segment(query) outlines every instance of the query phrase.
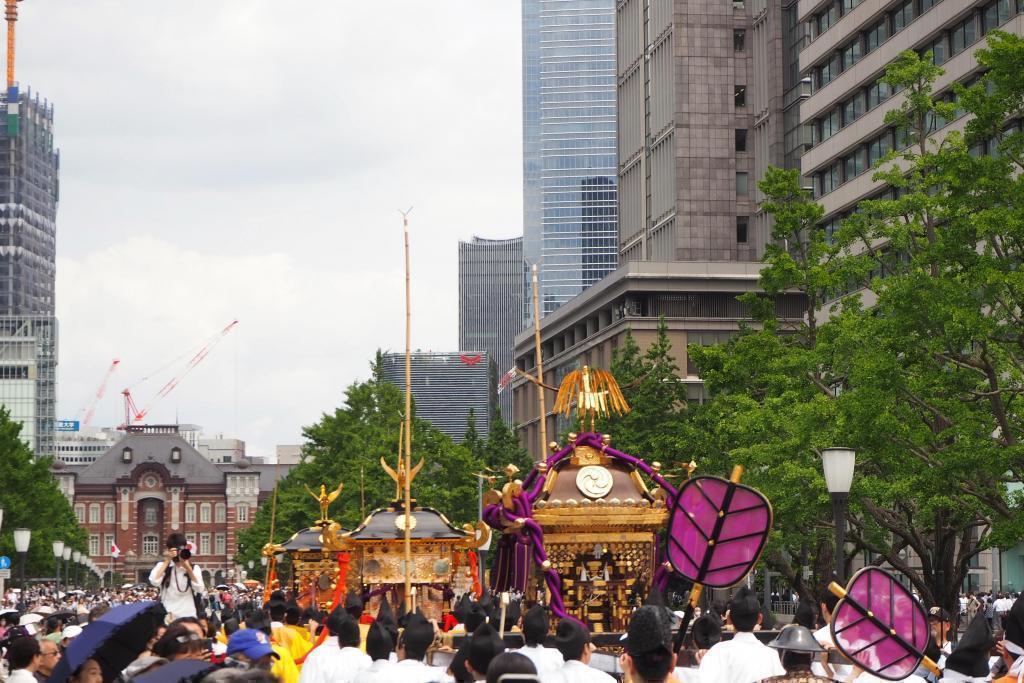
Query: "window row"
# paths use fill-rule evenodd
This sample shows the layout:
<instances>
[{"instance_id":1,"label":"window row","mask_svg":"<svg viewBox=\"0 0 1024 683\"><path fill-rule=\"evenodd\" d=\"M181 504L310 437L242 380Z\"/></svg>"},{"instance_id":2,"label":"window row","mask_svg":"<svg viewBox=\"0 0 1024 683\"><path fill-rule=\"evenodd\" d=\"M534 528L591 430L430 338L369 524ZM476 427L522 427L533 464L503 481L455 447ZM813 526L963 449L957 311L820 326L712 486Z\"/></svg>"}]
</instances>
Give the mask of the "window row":
<instances>
[{"instance_id":1,"label":"window row","mask_svg":"<svg viewBox=\"0 0 1024 683\"><path fill-rule=\"evenodd\" d=\"M828 194L844 183L853 179L871 168L893 149L901 150L907 147L907 136L905 131L889 128L879 135L840 158L814 176L814 191L816 197Z\"/></svg>"},{"instance_id":2,"label":"window row","mask_svg":"<svg viewBox=\"0 0 1024 683\"><path fill-rule=\"evenodd\" d=\"M923 56L931 51L933 63L939 65L968 49L984 35L1010 20L1014 15L1024 10L1024 0L994 0L978 10L972 13L962 21L946 30L918 51Z\"/></svg>"},{"instance_id":3,"label":"window row","mask_svg":"<svg viewBox=\"0 0 1024 683\"><path fill-rule=\"evenodd\" d=\"M834 0L807 20L807 31L811 40L815 39L848 13L861 4L861 0ZM886 37L901 30L915 17L920 15L936 4L940 0L910 0L887 14L886 18L889 22L885 29Z\"/></svg>"},{"instance_id":4,"label":"window row","mask_svg":"<svg viewBox=\"0 0 1024 683\"><path fill-rule=\"evenodd\" d=\"M811 69L812 87L815 91L826 85L844 71L850 68L892 36L901 31L919 14L932 6L935 0L906 0L864 30L860 32L850 41L838 49L823 63Z\"/></svg>"},{"instance_id":5,"label":"window row","mask_svg":"<svg viewBox=\"0 0 1024 683\"><path fill-rule=\"evenodd\" d=\"M886 101L896 92L880 79L865 88L858 90L848 98L819 119L815 120L811 123L811 147L828 139L869 111Z\"/></svg>"}]
</instances>

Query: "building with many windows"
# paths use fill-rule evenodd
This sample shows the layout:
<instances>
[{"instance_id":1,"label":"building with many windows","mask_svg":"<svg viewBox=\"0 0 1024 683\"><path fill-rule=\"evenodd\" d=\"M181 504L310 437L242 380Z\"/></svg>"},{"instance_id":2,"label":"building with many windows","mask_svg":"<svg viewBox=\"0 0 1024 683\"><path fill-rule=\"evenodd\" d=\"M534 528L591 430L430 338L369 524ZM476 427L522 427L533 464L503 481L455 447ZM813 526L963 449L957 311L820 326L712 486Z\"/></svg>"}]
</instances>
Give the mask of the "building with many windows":
<instances>
[{"instance_id":1,"label":"building with many windows","mask_svg":"<svg viewBox=\"0 0 1024 683\"><path fill-rule=\"evenodd\" d=\"M490 423L489 402L490 373L488 369L489 361L486 351L434 352L418 352L411 353L411 388L415 403L414 411L418 418L426 420L457 442L463 442L468 423L469 411L473 410L476 429L481 438L487 438ZM384 379L405 391L405 355L401 353L384 353L380 370Z\"/></svg>"},{"instance_id":2,"label":"building with many windows","mask_svg":"<svg viewBox=\"0 0 1024 683\"><path fill-rule=\"evenodd\" d=\"M489 362L493 363L492 377L501 376L512 367L513 356L512 349L515 336L522 328L522 311L524 291L524 265L521 238L497 240L475 237L469 242L459 242L459 348L487 350ZM512 418L512 393L504 390L497 398L503 419L509 423ZM493 393L497 387L490 387Z\"/></svg>"},{"instance_id":3,"label":"building with many windows","mask_svg":"<svg viewBox=\"0 0 1024 683\"><path fill-rule=\"evenodd\" d=\"M22 426L21 437L37 455L55 456L56 399L57 323L54 314L56 212L58 197L59 154L54 147L52 105L13 86L0 96L5 125L0 126L0 222L0 402Z\"/></svg>"},{"instance_id":4,"label":"building with many windows","mask_svg":"<svg viewBox=\"0 0 1024 683\"><path fill-rule=\"evenodd\" d=\"M524 231L523 252L528 263L539 267L541 316L548 314L616 268L618 252L615 63L615 0L522 0ZM532 319L532 298L523 301L527 319Z\"/></svg>"},{"instance_id":5,"label":"building with many windows","mask_svg":"<svg viewBox=\"0 0 1024 683\"><path fill-rule=\"evenodd\" d=\"M182 532L195 546L194 556L209 581L222 582L236 576L233 558L237 550L236 533L252 523L257 507L269 498L278 477L286 476L290 466L254 465L244 458L226 463L213 463L180 436L177 426L135 425L94 462L83 464L54 461L53 474L60 488L72 505L79 522L88 532L89 554L103 572L120 574L128 581L147 581L149 572L159 560L166 537L172 532ZM116 543L121 557L114 557L111 551Z\"/></svg>"}]
</instances>

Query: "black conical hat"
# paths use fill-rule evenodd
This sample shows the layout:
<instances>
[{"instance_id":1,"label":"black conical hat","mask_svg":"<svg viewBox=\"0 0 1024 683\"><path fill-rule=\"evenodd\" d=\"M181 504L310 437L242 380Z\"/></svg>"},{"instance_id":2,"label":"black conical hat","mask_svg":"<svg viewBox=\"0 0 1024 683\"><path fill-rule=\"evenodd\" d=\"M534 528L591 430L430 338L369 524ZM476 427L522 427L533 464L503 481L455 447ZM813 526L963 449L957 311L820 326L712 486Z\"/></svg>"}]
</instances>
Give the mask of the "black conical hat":
<instances>
[{"instance_id":1,"label":"black conical hat","mask_svg":"<svg viewBox=\"0 0 1024 683\"><path fill-rule=\"evenodd\" d=\"M1024 648L1024 599L1017 598L1011 608L1002 621L1004 630L1004 638L1020 648Z\"/></svg>"},{"instance_id":2,"label":"black conical hat","mask_svg":"<svg viewBox=\"0 0 1024 683\"><path fill-rule=\"evenodd\" d=\"M985 678L989 673L989 654L992 644L992 630L983 612L979 612L971 622L951 653L945 659L945 669L954 671L968 676Z\"/></svg>"},{"instance_id":3,"label":"black conical hat","mask_svg":"<svg viewBox=\"0 0 1024 683\"><path fill-rule=\"evenodd\" d=\"M458 622L464 624L467 615L471 607L470 593L468 591L463 594L452 610L453 615Z\"/></svg>"},{"instance_id":4,"label":"black conical hat","mask_svg":"<svg viewBox=\"0 0 1024 683\"><path fill-rule=\"evenodd\" d=\"M390 627L397 627L396 619L394 613L386 596L381 599L375 620L383 625Z\"/></svg>"}]
</instances>

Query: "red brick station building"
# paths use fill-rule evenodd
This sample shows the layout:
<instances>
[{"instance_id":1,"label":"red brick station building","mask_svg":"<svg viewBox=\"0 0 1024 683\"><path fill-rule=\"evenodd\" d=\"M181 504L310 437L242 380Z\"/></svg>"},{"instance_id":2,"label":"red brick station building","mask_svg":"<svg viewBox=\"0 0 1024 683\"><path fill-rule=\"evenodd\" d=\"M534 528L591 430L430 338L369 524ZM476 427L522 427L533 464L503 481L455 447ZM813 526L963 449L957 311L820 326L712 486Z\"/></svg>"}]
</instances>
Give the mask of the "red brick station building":
<instances>
[{"instance_id":1,"label":"red brick station building","mask_svg":"<svg viewBox=\"0 0 1024 683\"><path fill-rule=\"evenodd\" d=\"M159 561L166 536L172 532L182 532L195 545L194 560L202 569L208 585L241 579L240 568L231 561L237 550L236 533L251 524L258 506L271 497L277 474L284 475L289 468L271 465L255 465L243 457L232 463L212 463L182 437L176 425L129 425L123 438L92 463L79 465L54 461L53 474L89 538L89 553L109 583L113 573L121 573L126 581L146 581L153 566ZM115 543L120 550L119 558L112 557L111 549Z\"/></svg>"}]
</instances>

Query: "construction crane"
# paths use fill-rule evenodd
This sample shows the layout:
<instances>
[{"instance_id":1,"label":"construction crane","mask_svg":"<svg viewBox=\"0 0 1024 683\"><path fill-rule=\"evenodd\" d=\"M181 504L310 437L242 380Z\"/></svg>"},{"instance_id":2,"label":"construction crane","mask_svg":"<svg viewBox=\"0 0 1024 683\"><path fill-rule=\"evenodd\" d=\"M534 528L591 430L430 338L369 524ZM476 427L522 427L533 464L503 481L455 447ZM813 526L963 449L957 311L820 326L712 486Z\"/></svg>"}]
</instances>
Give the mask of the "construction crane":
<instances>
[{"instance_id":1,"label":"construction crane","mask_svg":"<svg viewBox=\"0 0 1024 683\"><path fill-rule=\"evenodd\" d=\"M81 427L87 427L91 422L94 415L97 404L103 398L108 383L111 377L118 367L120 363L120 359L114 359L102 379L89 404L80 411Z\"/></svg>"},{"instance_id":2,"label":"construction crane","mask_svg":"<svg viewBox=\"0 0 1024 683\"><path fill-rule=\"evenodd\" d=\"M239 320L233 320L203 345L194 353L188 352L139 380L133 386L149 379L152 375L162 371L179 360L192 353L191 357L182 370L165 383L157 393L141 411L135 403L131 393L131 387L125 389L121 392L124 398L125 414L125 422L122 428L129 426L135 422L143 420L157 403L173 391L184 378L202 362L223 338L238 324Z\"/></svg>"},{"instance_id":3,"label":"construction crane","mask_svg":"<svg viewBox=\"0 0 1024 683\"><path fill-rule=\"evenodd\" d=\"M5 18L7 22L7 89L12 88L15 84L15 26L18 16L18 11L17 4L23 0L5 0Z\"/></svg>"}]
</instances>

